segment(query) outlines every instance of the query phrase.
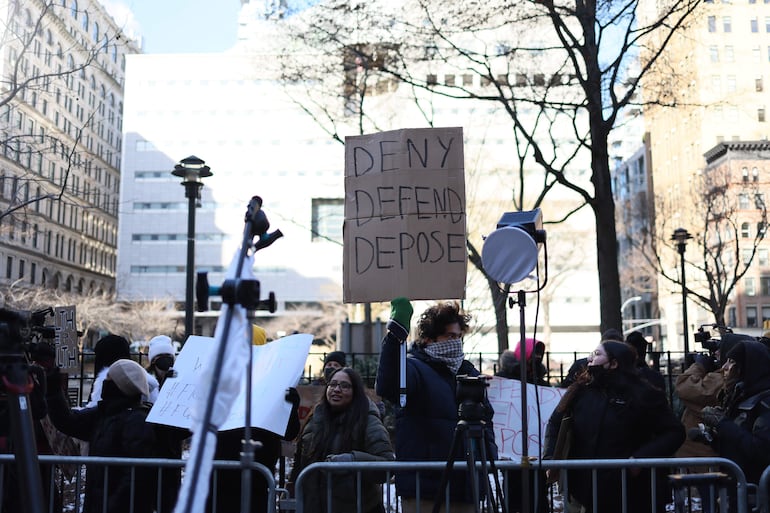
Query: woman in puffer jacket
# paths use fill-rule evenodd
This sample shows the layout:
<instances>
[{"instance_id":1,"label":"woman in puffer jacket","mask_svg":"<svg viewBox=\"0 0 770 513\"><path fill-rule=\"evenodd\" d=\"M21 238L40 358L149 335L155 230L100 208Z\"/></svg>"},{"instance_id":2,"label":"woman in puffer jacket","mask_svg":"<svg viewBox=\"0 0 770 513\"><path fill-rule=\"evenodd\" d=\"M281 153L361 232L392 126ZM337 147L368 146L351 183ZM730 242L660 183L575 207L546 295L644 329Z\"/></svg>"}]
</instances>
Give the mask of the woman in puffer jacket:
<instances>
[{"instance_id":1,"label":"woman in puffer jacket","mask_svg":"<svg viewBox=\"0 0 770 513\"><path fill-rule=\"evenodd\" d=\"M388 433L380 418L378 408L367 396L363 382L358 372L350 368L341 368L329 378L324 396L315 407L300 436L291 481L295 482L300 473L312 463L327 461L337 462L384 461L394 461L395 457ZM303 477L303 486L305 510L330 513L351 513L359 511L357 505L359 500L356 475L351 472L333 473L331 477L331 509L327 492L327 474L317 471ZM363 472L361 486L361 513L384 513L381 484L385 477L383 472Z\"/></svg>"}]
</instances>

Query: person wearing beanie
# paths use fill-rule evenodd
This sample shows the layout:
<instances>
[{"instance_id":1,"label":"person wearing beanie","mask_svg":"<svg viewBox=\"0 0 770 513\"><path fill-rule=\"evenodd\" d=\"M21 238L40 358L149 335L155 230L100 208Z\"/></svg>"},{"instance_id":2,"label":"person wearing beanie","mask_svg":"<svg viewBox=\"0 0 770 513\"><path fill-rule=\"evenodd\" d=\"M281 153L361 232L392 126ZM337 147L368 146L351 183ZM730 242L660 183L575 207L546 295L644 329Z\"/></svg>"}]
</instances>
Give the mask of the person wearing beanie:
<instances>
[{"instance_id":1,"label":"person wearing beanie","mask_svg":"<svg viewBox=\"0 0 770 513\"><path fill-rule=\"evenodd\" d=\"M575 360L568 370L567 374L559 386L562 388L566 388L576 381L579 374L585 371L588 365L588 357ZM612 341L623 342L624 340L622 333L618 329L610 328L602 332L600 340L603 341Z\"/></svg>"},{"instance_id":2,"label":"person wearing beanie","mask_svg":"<svg viewBox=\"0 0 770 513\"><path fill-rule=\"evenodd\" d=\"M723 367L724 385L718 406L707 406L702 409L703 424L710 430L713 439L711 444L719 456L734 461L743 471L749 483L758 483L764 469L770 465L770 354L764 345L756 341L741 340L726 355L726 361Z\"/></svg>"},{"instance_id":3,"label":"person wearing beanie","mask_svg":"<svg viewBox=\"0 0 770 513\"><path fill-rule=\"evenodd\" d=\"M144 399L147 402L154 404L157 399L159 391L174 364L176 352L172 343L171 338L165 335L159 335L152 338L149 343L148 358L149 364L147 368L149 393Z\"/></svg>"},{"instance_id":4,"label":"person wearing beanie","mask_svg":"<svg viewBox=\"0 0 770 513\"><path fill-rule=\"evenodd\" d=\"M145 421L150 408L143 405L141 398L148 393L147 376L145 369L131 359L117 359L108 369L102 384L101 399L96 406L77 410L69 408L68 401L61 385L62 373L52 372L48 378L46 397L51 420L56 428L66 434L89 443L89 456L147 458L159 457L158 444L153 425ZM155 508L157 492L157 469L150 467L137 467L119 466L111 467L108 480L102 466L86 466L84 513L100 513L106 500L107 507L105 511L127 513L132 502L135 513L151 513Z\"/></svg>"},{"instance_id":5,"label":"person wearing beanie","mask_svg":"<svg viewBox=\"0 0 770 513\"><path fill-rule=\"evenodd\" d=\"M579 374L576 381L567 389L548 422L544 447L544 459L587 459L670 458L685 439L684 429L670 407L664 392L655 388L642 378L636 366L636 352L623 341L605 340L599 344L589 357L587 371ZM667 479L664 472L658 472L654 483L649 472L628 472L625 478L621 469L607 469L596 474L590 469L568 469L568 482L572 500L584 507L585 511L643 513L663 511L670 495L667 491ZM563 417L568 415L572 417L572 440L568 454L554 455L558 433ZM552 482L558 480L558 470L550 469L546 472Z\"/></svg>"},{"instance_id":6,"label":"person wearing beanie","mask_svg":"<svg viewBox=\"0 0 770 513\"><path fill-rule=\"evenodd\" d=\"M119 359L126 359L130 358L130 344L124 337L112 334L108 334L100 339L94 346L94 379L88 401L85 407L96 407L101 398L102 388L102 384L106 376L107 370L112 363Z\"/></svg>"},{"instance_id":7,"label":"person wearing beanie","mask_svg":"<svg viewBox=\"0 0 770 513\"><path fill-rule=\"evenodd\" d=\"M693 363L676 379L675 390L683 407L681 421L688 435L685 441L676 453L677 457L685 458L700 457L717 457L717 453L713 447L700 439L700 430L699 425L703 423L701 410L708 406L717 406L719 402L718 396L725 383L723 366L727 359L727 353L746 336L732 333L722 333L719 348L715 354L700 353L695 355ZM711 494L708 485L699 485L698 488L704 511L711 511ZM690 473L701 473L710 471L708 467L693 467L686 470Z\"/></svg>"}]
</instances>

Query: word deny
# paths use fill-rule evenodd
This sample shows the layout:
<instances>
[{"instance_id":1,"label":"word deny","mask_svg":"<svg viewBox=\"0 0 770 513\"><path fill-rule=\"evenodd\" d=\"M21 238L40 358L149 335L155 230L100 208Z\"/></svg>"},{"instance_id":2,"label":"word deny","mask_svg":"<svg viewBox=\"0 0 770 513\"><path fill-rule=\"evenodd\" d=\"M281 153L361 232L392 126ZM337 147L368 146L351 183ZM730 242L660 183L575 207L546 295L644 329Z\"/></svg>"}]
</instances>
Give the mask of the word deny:
<instances>
[{"instance_id":1,"label":"word deny","mask_svg":"<svg viewBox=\"0 0 770 513\"><path fill-rule=\"evenodd\" d=\"M450 218L453 225L463 220L463 208L461 195L449 187L439 188L420 186L378 186L375 191L367 191L358 189L354 191L355 212L357 226L363 225L374 219L382 221L399 217L403 219L405 215L416 214L418 219Z\"/></svg>"},{"instance_id":2,"label":"word deny","mask_svg":"<svg viewBox=\"0 0 770 513\"><path fill-rule=\"evenodd\" d=\"M403 270L407 261L415 255L420 263L435 263L442 260L452 263L463 263L465 256L465 233L444 233L437 230L429 233L424 232L412 233L400 233L397 237L377 236L371 240L359 236L355 237L355 268L357 274L363 274L373 267L377 269L387 269L398 268Z\"/></svg>"},{"instance_id":3,"label":"word deny","mask_svg":"<svg viewBox=\"0 0 770 513\"><path fill-rule=\"evenodd\" d=\"M407 138L405 148L401 140L382 140L376 143L376 148L370 150L362 146L354 146L353 151L353 166L354 176L361 176L372 172L381 173L403 170L407 168L420 167L424 169L440 169L445 167L455 138L451 136L447 141L443 141L439 136L429 142L428 136L420 139ZM407 162L399 162L399 157L406 151Z\"/></svg>"}]
</instances>

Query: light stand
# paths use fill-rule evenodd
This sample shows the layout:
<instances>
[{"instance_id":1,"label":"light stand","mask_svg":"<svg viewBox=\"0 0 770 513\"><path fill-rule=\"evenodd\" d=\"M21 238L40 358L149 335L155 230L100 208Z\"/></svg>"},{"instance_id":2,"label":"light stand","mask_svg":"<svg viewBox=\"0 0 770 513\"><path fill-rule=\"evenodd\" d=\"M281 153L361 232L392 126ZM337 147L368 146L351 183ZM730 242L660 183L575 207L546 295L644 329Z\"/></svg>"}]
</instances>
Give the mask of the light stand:
<instances>
[{"instance_id":1,"label":"light stand","mask_svg":"<svg viewBox=\"0 0 770 513\"><path fill-rule=\"evenodd\" d=\"M183 179L182 184L185 188L185 196L188 200L187 258L186 273L185 326L185 340L193 334L193 311L194 289L195 245L195 215L196 203L200 198L200 189L204 186L200 179L212 176L210 169L203 160L195 156L191 156L182 160L176 165L172 174Z\"/></svg>"},{"instance_id":2,"label":"light stand","mask_svg":"<svg viewBox=\"0 0 770 513\"><path fill-rule=\"evenodd\" d=\"M538 266L538 244L542 243L545 248L545 279L534 292L540 292L547 282L547 257L546 234L542 227L542 219L540 208L532 211L510 212L503 214L497 225L497 229L486 237L482 251L482 261L485 272L499 283L508 284L515 284L527 279ZM530 483L530 460L528 452L527 373L526 342L526 321L525 317L526 299L526 290L518 290L516 299L509 298L509 307L519 304L520 348L519 361L520 365L522 446L521 451L521 511L526 512L530 511L529 499Z\"/></svg>"},{"instance_id":3,"label":"light stand","mask_svg":"<svg viewBox=\"0 0 770 513\"><path fill-rule=\"evenodd\" d=\"M671 240L676 242L677 250L680 256L681 270L682 300L683 325L684 341L684 354L686 359L689 352L688 329L687 304L687 294L685 272L685 260L684 256L687 243L687 240L692 239L692 235L684 228L677 228L672 235Z\"/></svg>"}]
</instances>

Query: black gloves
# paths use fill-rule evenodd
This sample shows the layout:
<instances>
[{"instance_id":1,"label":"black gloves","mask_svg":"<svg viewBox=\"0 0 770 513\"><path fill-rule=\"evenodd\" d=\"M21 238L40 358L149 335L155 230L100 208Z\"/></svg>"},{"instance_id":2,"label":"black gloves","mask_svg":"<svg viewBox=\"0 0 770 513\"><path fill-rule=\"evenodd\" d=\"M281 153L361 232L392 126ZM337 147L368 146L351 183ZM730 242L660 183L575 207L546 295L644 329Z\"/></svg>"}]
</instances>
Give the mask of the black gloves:
<instances>
[{"instance_id":1,"label":"black gloves","mask_svg":"<svg viewBox=\"0 0 770 513\"><path fill-rule=\"evenodd\" d=\"M713 428L717 426L725 417L725 412L722 407L717 406L715 407L707 406L702 409L701 412L703 420L703 424L708 427Z\"/></svg>"},{"instance_id":2,"label":"black gloves","mask_svg":"<svg viewBox=\"0 0 770 513\"><path fill-rule=\"evenodd\" d=\"M696 354L694 362L695 363L703 367L707 373L717 370L717 363L715 359L711 355L705 354Z\"/></svg>"}]
</instances>

